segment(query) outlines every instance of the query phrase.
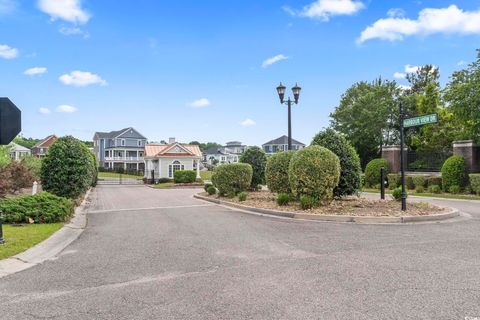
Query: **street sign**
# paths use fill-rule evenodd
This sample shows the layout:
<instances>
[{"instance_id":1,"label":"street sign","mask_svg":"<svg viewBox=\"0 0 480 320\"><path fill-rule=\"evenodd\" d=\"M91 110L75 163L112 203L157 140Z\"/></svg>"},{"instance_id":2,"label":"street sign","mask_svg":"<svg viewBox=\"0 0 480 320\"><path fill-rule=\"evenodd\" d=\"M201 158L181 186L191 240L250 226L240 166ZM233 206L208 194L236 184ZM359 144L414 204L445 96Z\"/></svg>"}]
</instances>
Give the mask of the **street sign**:
<instances>
[{"instance_id":1,"label":"street sign","mask_svg":"<svg viewBox=\"0 0 480 320\"><path fill-rule=\"evenodd\" d=\"M412 118L404 119L404 120L403 124L405 128L410 127L419 126L427 124L431 124L439 122L438 121L438 113L433 113L435 114L431 114Z\"/></svg>"},{"instance_id":2,"label":"street sign","mask_svg":"<svg viewBox=\"0 0 480 320\"><path fill-rule=\"evenodd\" d=\"M0 145L7 145L20 133L21 129L21 112L8 98L4 97L0 99Z\"/></svg>"}]
</instances>

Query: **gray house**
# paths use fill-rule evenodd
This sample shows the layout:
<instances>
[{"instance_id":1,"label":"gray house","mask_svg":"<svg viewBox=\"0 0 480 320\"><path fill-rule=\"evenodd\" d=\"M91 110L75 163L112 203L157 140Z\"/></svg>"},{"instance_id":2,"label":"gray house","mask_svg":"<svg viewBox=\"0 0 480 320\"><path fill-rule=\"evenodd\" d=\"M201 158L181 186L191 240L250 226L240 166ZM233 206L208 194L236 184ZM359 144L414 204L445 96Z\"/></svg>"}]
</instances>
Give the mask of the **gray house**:
<instances>
[{"instance_id":1,"label":"gray house","mask_svg":"<svg viewBox=\"0 0 480 320\"><path fill-rule=\"evenodd\" d=\"M248 148L246 145L242 145L242 143L238 141L234 141L230 142L226 142L226 146L210 148L204 152L203 157L203 161L211 165L215 163L234 163L239 162L240 157L243 152Z\"/></svg>"},{"instance_id":2,"label":"gray house","mask_svg":"<svg viewBox=\"0 0 480 320\"><path fill-rule=\"evenodd\" d=\"M102 167L106 169L115 169L122 168L125 170L139 170L143 171L145 167L144 159L146 139L143 135L133 128L129 127L121 130L108 132L96 132L93 138L94 148L94 152L96 156L99 167Z\"/></svg>"},{"instance_id":3,"label":"gray house","mask_svg":"<svg viewBox=\"0 0 480 320\"><path fill-rule=\"evenodd\" d=\"M288 136L284 135L280 137L270 141L262 145L263 150L268 154L274 154L281 151L285 151L288 150ZM306 145L292 138L292 150L298 150L304 148L305 148Z\"/></svg>"}]
</instances>

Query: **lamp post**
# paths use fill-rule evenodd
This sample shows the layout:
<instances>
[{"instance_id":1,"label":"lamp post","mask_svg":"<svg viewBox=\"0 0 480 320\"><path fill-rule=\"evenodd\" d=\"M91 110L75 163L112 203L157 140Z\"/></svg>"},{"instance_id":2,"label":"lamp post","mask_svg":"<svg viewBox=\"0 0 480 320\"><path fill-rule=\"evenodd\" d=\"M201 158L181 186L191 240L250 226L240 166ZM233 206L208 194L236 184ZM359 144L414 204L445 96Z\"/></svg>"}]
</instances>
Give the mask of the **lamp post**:
<instances>
[{"instance_id":1,"label":"lamp post","mask_svg":"<svg viewBox=\"0 0 480 320\"><path fill-rule=\"evenodd\" d=\"M292 91L294 98L293 102L289 96L287 101L284 101L285 94L286 88L281 82L280 85L276 88L280 99L281 104L287 104L288 106L288 150L292 150L292 143L291 122L291 106L292 102L296 104L298 104L299 97L301 89L296 83L294 87L292 87Z\"/></svg>"}]
</instances>

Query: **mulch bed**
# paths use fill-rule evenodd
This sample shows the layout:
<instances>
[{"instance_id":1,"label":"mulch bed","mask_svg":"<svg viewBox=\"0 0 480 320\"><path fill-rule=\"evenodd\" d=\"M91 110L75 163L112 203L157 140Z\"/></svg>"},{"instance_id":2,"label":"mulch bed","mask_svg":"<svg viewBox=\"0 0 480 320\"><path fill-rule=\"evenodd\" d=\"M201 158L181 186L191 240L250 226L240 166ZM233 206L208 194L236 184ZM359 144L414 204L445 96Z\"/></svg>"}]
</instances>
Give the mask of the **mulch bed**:
<instances>
[{"instance_id":1,"label":"mulch bed","mask_svg":"<svg viewBox=\"0 0 480 320\"><path fill-rule=\"evenodd\" d=\"M268 191L260 191L256 192L248 192L247 201L240 202L237 197L231 199L217 195L208 195L206 192L201 194L204 196L247 206L280 211L293 212L307 214L330 215L355 216L393 217L408 216L422 216L436 214L445 212L445 209L422 202L408 203L406 212L401 211L401 207L400 202L392 200L374 200L351 196L338 200L334 200L327 204L324 204L316 208L307 210L303 210L298 203L292 202L284 206L279 206L276 202L277 195Z\"/></svg>"}]
</instances>

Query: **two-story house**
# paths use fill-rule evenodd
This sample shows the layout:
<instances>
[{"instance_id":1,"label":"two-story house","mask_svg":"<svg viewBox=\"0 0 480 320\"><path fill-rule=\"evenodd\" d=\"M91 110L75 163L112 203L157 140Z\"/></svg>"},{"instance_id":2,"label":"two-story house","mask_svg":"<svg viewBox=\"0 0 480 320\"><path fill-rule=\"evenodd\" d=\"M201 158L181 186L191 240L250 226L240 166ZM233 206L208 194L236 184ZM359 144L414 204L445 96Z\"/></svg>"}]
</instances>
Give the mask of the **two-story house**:
<instances>
[{"instance_id":1,"label":"two-story house","mask_svg":"<svg viewBox=\"0 0 480 320\"><path fill-rule=\"evenodd\" d=\"M240 156L247 148L247 146L238 141L233 141L231 142L227 142L225 146L219 147L210 148L205 151L203 155L204 161L211 165L213 164L228 163L234 163L239 162Z\"/></svg>"},{"instance_id":2,"label":"two-story house","mask_svg":"<svg viewBox=\"0 0 480 320\"><path fill-rule=\"evenodd\" d=\"M145 167L144 158L145 150L145 146L147 139L135 129L131 127L120 130L108 132L96 132L93 138L94 148L94 152L96 156L99 167L102 167L106 169L115 169L122 168L127 171L144 171Z\"/></svg>"},{"instance_id":3,"label":"two-story house","mask_svg":"<svg viewBox=\"0 0 480 320\"><path fill-rule=\"evenodd\" d=\"M281 151L285 151L288 150L288 136L284 135L280 137L270 141L263 144L262 147L266 154L274 154ZM298 150L304 148L305 148L306 145L292 138L292 150Z\"/></svg>"},{"instance_id":4,"label":"two-story house","mask_svg":"<svg viewBox=\"0 0 480 320\"><path fill-rule=\"evenodd\" d=\"M33 146L31 153L33 156L41 158L47 155L49 147L58 139L55 135L50 135Z\"/></svg>"}]
</instances>

